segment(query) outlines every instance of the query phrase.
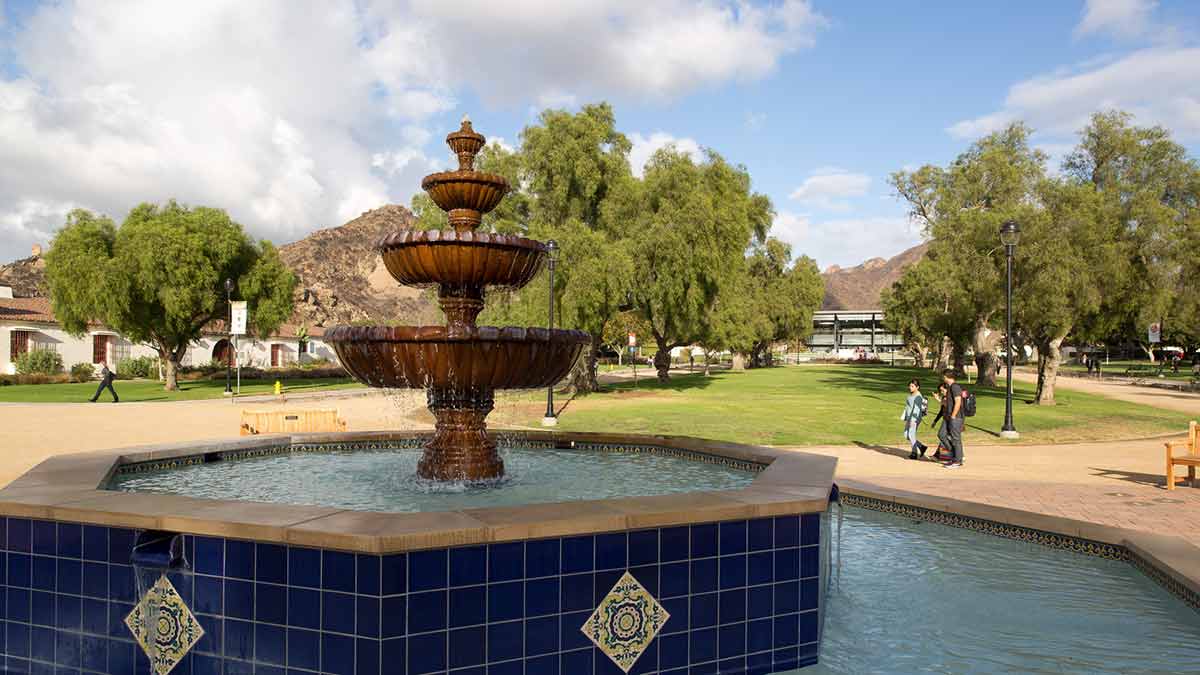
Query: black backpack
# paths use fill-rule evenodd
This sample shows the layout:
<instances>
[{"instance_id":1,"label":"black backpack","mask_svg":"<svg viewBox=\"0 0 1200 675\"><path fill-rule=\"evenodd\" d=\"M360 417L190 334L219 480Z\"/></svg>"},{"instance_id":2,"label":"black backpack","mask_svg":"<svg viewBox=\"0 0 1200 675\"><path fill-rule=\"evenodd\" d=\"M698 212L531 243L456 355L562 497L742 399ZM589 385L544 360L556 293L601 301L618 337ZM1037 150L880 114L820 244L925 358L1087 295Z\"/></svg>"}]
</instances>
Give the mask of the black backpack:
<instances>
[{"instance_id":1,"label":"black backpack","mask_svg":"<svg viewBox=\"0 0 1200 675\"><path fill-rule=\"evenodd\" d=\"M977 410L976 397L973 393L963 389L963 403L962 410L964 417L971 417L975 416Z\"/></svg>"}]
</instances>

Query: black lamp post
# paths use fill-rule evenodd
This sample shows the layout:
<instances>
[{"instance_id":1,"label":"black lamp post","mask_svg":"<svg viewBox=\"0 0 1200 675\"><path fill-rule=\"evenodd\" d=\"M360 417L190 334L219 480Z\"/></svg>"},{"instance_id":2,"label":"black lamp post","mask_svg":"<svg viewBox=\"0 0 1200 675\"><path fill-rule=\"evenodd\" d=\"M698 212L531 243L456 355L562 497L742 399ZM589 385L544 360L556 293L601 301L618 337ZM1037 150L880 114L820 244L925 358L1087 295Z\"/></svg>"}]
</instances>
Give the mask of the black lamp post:
<instances>
[{"instance_id":1,"label":"black lamp post","mask_svg":"<svg viewBox=\"0 0 1200 675\"><path fill-rule=\"evenodd\" d=\"M549 273L548 314L548 328L552 330L554 326L555 286L555 269L559 250L556 240L550 240L546 242ZM543 426L556 426L557 420L553 405L553 391L554 383L547 387L547 408L542 422Z\"/></svg>"},{"instance_id":2,"label":"black lamp post","mask_svg":"<svg viewBox=\"0 0 1200 675\"><path fill-rule=\"evenodd\" d=\"M225 356L227 364L227 369L226 386L224 394L230 397L233 393L231 385L232 371L232 361L230 352L233 343L232 324L233 320L232 313L231 295L233 288L233 283L231 279L227 278L224 283L224 285L227 295L228 319L228 332L227 347L225 351Z\"/></svg>"},{"instance_id":3,"label":"black lamp post","mask_svg":"<svg viewBox=\"0 0 1200 675\"><path fill-rule=\"evenodd\" d=\"M1016 429L1013 422L1013 379L1012 375L1013 361L1012 316L1012 283L1013 261L1015 248L1019 240L1020 230L1019 225L1014 221L1007 221L1001 226L1000 233L1001 242L1005 246L1007 267L1006 272L1006 352L1007 370L1005 419L1000 433L1001 437L1013 439L1020 437Z\"/></svg>"}]
</instances>

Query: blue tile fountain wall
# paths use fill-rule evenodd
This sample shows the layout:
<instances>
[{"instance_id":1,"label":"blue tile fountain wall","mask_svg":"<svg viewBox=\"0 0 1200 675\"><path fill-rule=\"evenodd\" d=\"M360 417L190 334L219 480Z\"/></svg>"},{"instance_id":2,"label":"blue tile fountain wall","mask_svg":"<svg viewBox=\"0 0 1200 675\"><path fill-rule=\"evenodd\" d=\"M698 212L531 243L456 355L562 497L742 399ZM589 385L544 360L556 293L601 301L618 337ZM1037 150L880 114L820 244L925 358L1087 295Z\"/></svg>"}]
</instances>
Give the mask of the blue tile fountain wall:
<instances>
[{"instance_id":1,"label":"blue tile fountain wall","mask_svg":"<svg viewBox=\"0 0 1200 675\"><path fill-rule=\"evenodd\" d=\"M171 675L329 673L499 675L620 675L620 670L580 629L624 572L629 571L671 616L629 672L665 675L780 672L816 662L820 629L819 603L824 575L821 516L807 515L432 550L380 556L227 539L186 536L184 545L193 573L171 572L168 577L206 632ZM3 629L0 638L7 673L149 673L149 663L124 623L137 598L130 555L136 533L127 529L0 517Z\"/></svg>"}]
</instances>

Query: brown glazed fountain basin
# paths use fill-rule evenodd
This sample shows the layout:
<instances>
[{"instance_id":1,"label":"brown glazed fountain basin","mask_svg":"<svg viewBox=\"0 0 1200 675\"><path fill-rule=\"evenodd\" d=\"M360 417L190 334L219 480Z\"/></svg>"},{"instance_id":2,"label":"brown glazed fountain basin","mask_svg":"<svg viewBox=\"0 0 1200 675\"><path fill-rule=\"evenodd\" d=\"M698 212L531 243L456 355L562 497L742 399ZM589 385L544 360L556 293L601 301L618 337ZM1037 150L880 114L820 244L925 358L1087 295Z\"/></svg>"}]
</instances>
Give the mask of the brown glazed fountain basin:
<instances>
[{"instance_id":1,"label":"brown glazed fountain basin","mask_svg":"<svg viewBox=\"0 0 1200 675\"><path fill-rule=\"evenodd\" d=\"M496 389L526 389L550 386L565 377L584 347L590 343L590 335L578 330L477 326L453 334L444 326L336 326L326 332L325 339L334 346L342 364L355 378L369 386L397 388L427 388L464 395L470 392L490 392Z\"/></svg>"},{"instance_id":2,"label":"brown glazed fountain basin","mask_svg":"<svg viewBox=\"0 0 1200 675\"><path fill-rule=\"evenodd\" d=\"M464 209L486 214L496 207L508 190L507 180L502 176L490 173L464 170L441 172L428 175L422 180L422 187L442 210Z\"/></svg>"},{"instance_id":3,"label":"brown glazed fountain basin","mask_svg":"<svg viewBox=\"0 0 1200 675\"><path fill-rule=\"evenodd\" d=\"M540 271L547 249L541 242L521 237L479 232L400 230L381 238L377 247L390 274L401 284L412 286L427 286L438 284L464 287L481 286L523 287Z\"/></svg>"}]
</instances>

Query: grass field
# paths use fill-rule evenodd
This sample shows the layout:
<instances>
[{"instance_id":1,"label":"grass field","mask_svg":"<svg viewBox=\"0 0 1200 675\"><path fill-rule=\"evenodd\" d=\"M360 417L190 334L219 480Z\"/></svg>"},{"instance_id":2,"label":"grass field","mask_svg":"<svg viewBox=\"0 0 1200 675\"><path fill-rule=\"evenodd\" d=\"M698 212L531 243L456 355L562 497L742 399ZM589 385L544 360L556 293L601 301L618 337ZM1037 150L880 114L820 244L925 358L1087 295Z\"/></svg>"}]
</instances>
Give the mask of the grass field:
<instances>
[{"instance_id":1,"label":"grass field","mask_svg":"<svg viewBox=\"0 0 1200 675\"><path fill-rule=\"evenodd\" d=\"M222 398L226 382L209 380L181 381L179 392L165 392L162 383L155 380L118 380L114 385L121 402L156 401L174 401ZM27 402L48 403L85 402L96 392L97 382L82 383L0 386L0 402ZM350 379L327 379L293 379L283 381L284 393L293 393L352 388L363 386ZM273 392L274 380L244 380L241 385L241 396L268 394ZM111 396L106 390L99 400L103 402L111 401Z\"/></svg>"},{"instance_id":2,"label":"grass field","mask_svg":"<svg viewBox=\"0 0 1200 675\"><path fill-rule=\"evenodd\" d=\"M858 443L868 445L902 445L902 413L909 378L921 379L926 395L935 390L937 380L928 370L885 366L803 366L698 375L674 375L666 386L651 380L609 386L605 392L570 400L560 418L559 429L686 435L741 442L784 446ZM1057 407L1028 405L1032 397L1032 386L1017 382L1013 416L1023 444L1141 437L1177 431L1186 425L1186 415L1059 388ZM969 388L977 394L978 414L967 420L966 443L999 442L998 431L1003 422L1004 394L1003 381L998 389ZM931 414L921 431L926 440L935 438L928 424L937 408L932 400ZM537 406L530 401L526 420L532 427Z\"/></svg>"}]
</instances>

